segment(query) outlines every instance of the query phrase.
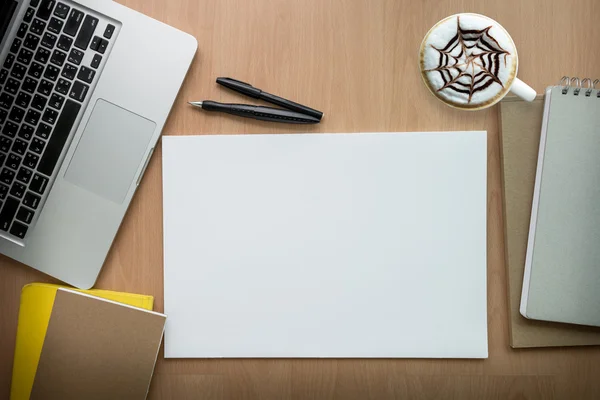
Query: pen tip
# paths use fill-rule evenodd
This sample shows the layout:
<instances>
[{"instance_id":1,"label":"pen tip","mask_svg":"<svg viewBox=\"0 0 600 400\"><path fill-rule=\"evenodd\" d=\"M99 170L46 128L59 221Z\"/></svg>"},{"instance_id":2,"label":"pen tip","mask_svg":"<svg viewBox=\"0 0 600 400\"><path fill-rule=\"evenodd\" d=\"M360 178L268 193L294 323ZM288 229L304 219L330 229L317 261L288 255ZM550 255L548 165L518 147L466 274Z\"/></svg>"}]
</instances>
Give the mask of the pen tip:
<instances>
[{"instance_id":1,"label":"pen tip","mask_svg":"<svg viewBox=\"0 0 600 400\"><path fill-rule=\"evenodd\" d=\"M202 107L202 102L200 101L196 102L189 102L187 103L193 106L200 107Z\"/></svg>"}]
</instances>

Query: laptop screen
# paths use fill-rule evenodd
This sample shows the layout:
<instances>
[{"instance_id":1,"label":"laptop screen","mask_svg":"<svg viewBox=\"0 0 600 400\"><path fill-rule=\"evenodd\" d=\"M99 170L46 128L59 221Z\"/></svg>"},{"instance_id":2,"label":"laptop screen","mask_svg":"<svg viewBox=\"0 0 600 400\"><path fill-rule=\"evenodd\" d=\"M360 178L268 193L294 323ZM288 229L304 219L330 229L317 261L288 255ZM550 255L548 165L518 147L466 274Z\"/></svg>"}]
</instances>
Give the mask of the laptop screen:
<instances>
[{"instance_id":1,"label":"laptop screen","mask_svg":"<svg viewBox=\"0 0 600 400\"><path fill-rule=\"evenodd\" d=\"M5 35L8 30L9 24L12 18L12 17L16 10L18 4L16 0L0 0L0 44L3 40Z\"/></svg>"}]
</instances>

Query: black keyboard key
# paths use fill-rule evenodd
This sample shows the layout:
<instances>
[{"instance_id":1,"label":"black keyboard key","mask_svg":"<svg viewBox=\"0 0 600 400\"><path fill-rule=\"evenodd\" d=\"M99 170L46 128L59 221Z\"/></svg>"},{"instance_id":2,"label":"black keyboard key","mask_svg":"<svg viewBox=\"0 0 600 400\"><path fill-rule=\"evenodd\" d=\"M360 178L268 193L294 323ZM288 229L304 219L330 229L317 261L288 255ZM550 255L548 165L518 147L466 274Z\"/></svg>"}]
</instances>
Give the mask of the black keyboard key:
<instances>
[{"instance_id":1,"label":"black keyboard key","mask_svg":"<svg viewBox=\"0 0 600 400\"><path fill-rule=\"evenodd\" d=\"M38 94L34 94L33 100L31 104L33 108L38 109L36 110L42 111L45 107L47 102L46 98Z\"/></svg>"},{"instance_id":2,"label":"black keyboard key","mask_svg":"<svg viewBox=\"0 0 600 400\"><path fill-rule=\"evenodd\" d=\"M71 100L67 100L51 137L46 146L46 149L41 159L37 170L46 175L50 176L54 169L58 160L79 112L81 105Z\"/></svg>"},{"instance_id":3,"label":"black keyboard key","mask_svg":"<svg viewBox=\"0 0 600 400\"><path fill-rule=\"evenodd\" d=\"M35 210L40 203L41 197L30 192L26 192L28 193L25 193L25 197L23 199L23 205L24 205Z\"/></svg>"},{"instance_id":4,"label":"black keyboard key","mask_svg":"<svg viewBox=\"0 0 600 400\"><path fill-rule=\"evenodd\" d=\"M0 38L5 37L6 30L10 27L9 23L11 22L12 17L15 13L19 3L17 0L3 0L0 4Z\"/></svg>"},{"instance_id":5,"label":"black keyboard key","mask_svg":"<svg viewBox=\"0 0 600 400\"><path fill-rule=\"evenodd\" d=\"M6 109L10 109L14 101L15 97L7 93L2 93L0 96L0 107L2 107Z\"/></svg>"},{"instance_id":6,"label":"black keyboard key","mask_svg":"<svg viewBox=\"0 0 600 400\"><path fill-rule=\"evenodd\" d=\"M63 68L62 71L61 76L70 80L72 80L75 78L77 71L77 67L67 63Z\"/></svg>"},{"instance_id":7,"label":"black keyboard key","mask_svg":"<svg viewBox=\"0 0 600 400\"><path fill-rule=\"evenodd\" d=\"M18 95L16 99L16 104L21 107L26 108L28 107L31 100L32 96L26 93L21 91Z\"/></svg>"},{"instance_id":8,"label":"black keyboard key","mask_svg":"<svg viewBox=\"0 0 600 400\"><path fill-rule=\"evenodd\" d=\"M49 101L49 106L54 108L58 110L61 108L64 102L65 98L55 93L53 93Z\"/></svg>"},{"instance_id":9,"label":"black keyboard key","mask_svg":"<svg viewBox=\"0 0 600 400\"><path fill-rule=\"evenodd\" d=\"M52 13L53 10L56 3L56 1L54 0L42 0L42 2L37 11L36 16L45 20L49 20L48 19Z\"/></svg>"},{"instance_id":10,"label":"black keyboard key","mask_svg":"<svg viewBox=\"0 0 600 400\"><path fill-rule=\"evenodd\" d=\"M29 186L30 190L42 195L45 190L48 183L48 178L42 176L38 174L34 174L33 178Z\"/></svg>"},{"instance_id":11,"label":"black keyboard key","mask_svg":"<svg viewBox=\"0 0 600 400\"><path fill-rule=\"evenodd\" d=\"M14 38L10 49L11 52L17 54L21 46L22 42L22 40L18 38Z\"/></svg>"},{"instance_id":12,"label":"black keyboard key","mask_svg":"<svg viewBox=\"0 0 600 400\"><path fill-rule=\"evenodd\" d=\"M111 39L115 29L115 26L111 24L108 24L104 32L103 36L107 39Z\"/></svg>"},{"instance_id":13,"label":"black keyboard key","mask_svg":"<svg viewBox=\"0 0 600 400\"><path fill-rule=\"evenodd\" d=\"M15 59L15 55L11 54L8 54L3 64L4 68L9 69L11 68L13 64Z\"/></svg>"},{"instance_id":14,"label":"black keyboard key","mask_svg":"<svg viewBox=\"0 0 600 400\"><path fill-rule=\"evenodd\" d=\"M85 18L75 42L75 46L83 50L86 50L89 44L95 30L99 21L98 19L88 14Z\"/></svg>"},{"instance_id":15,"label":"black keyboard key","mask_svg":"<svg viewBox=\"0 0 600 400\"><path fill-rule=\"evenodd\" d=\"M31 50L35 50L39 44L40 38L30 33L28 33L24 41L24 46Z\"/></svg>"},{"instance_id":16,"label":"black keyboard key","mask_svg":"<svg viewBox=\"0 0 600 400\"><path fill-rule=\"evenodd\" d=\"M47 32L46 32L43 37L41 42L42 46L44 46L51 49L53 48L57 40L57 36L51 33Z\"/></svg>"},{"instance_id":17,"label":"black keyboard key","mask_svg":"<svg viewBox=\"0 0 600 400\"><path fill-rule=\"evenodd\" d=\"M46 139L49 137L52 130L52 127L43 123L40 123L37 128L36 133L35 131L36 136L42 137L42 138Z\"/></svg>"},{"instance_id":18,"label":"black keyboard key","mask_svg":"<svg viewBox=\"0 0 600 400\"><path fill-rule=\"evenodd\" d=\"M76 9L72 9L64 28L63 32L71 36L75 36L81 24L83 19L84 13Z\"/></svg>"},{"instance_id":19,"label":"black keyboard key","mask_svg":"<svg viewBox=\"0 0 600 400\"><path fill-rule=\"evenodd\" d=\"M14 95L16 95L19 88L19 81L16 80L12 78L8 78L8 79L4 88L5 91Z\"/></svg>"},{"instance_id":20,"label":"black keyboard key","mask_svg":"<svg viewBox=\"0 0 600 400\"><path fill-rule=\"evenodd\" d=\"M40 197L36 195L31 192L27 192L23 200L23 205L24 205L33 209L37 209L38 206L41 199Z\"/></svg>"},{"instance_id":21,"label":"black keyboard key","mask_svg":"<svg viewBox=\"0 0 600 400\"><path fill-rule=\"evenodd\" d=\"M62 78L59 78L58 82L56 85L56 91L64 95L68 95L71 84L70 82Z\"/></svg>"},{"instance_id":22,"label":"black keyboard key","mask_svg":"<svg viewBox=\"0 0 600 400\"><path fill-rule=\"evenodd\" d=\"M56 46L60 49L66 52L68 52L71 47L73 40L73 39L67 36L63 35L61 35Z\"/></svg>"},{"instance_id":23,"label":"black keyboard key","mask_svg":"<svg viewBox=\"0 0 600 400\"><path fill-rule=\"evenodd\" d=\"M25 112L24 110L18 107L14 106L11 111L8 118L17 123L20 123L23 119Z\"/></svg>"},{"instance_id":24,"label":"black keyboard key","mask_svg":"<svg viewBox=\"0 0 600 400\"><path fill-rule=\"evenodd\" d=\"M52 17L48 25L48 30L54 33L59 34L64 24L64 21L54 17Z\"/></svg>"},{"instance_id":25,"label":"black keyboard key","mask_svg":"<svg viewBox=\"0 0 600 400\"><path fill-rule=\"evenodd\" d=\"M20 207L20 208L16 215L16 219L25 223L28 224L32 221L34 213L34 212L24 207Z\"/></svg>"},{"instance_id":26,"label":"black keyboard key","mask_svg":"<svg viewBox=\"0 0 600 400\"><path fill-rule=\"evenodd\" d=\"M28 66L31 61L34 55L34 53L28 49L22 48L19 53L17 57L17 61Z\"/></svg>"},{"instance_id":27,"label":"black keyboard key","mask_svg":"<svg viewBox=\"0 0 600 400\"><path fill-rule=\"evenodd\" d=\"M8 120L2 129L2 133L7 136L14 137L17 129L19 126L9 121ZM0 143L4 140L6 140L5 136L0 136ZM2 166L2 162L4 162L4 159L1 163L0 161L0 167ZM4 145L0 147L4 148ZM6 113L6 111L2 110L3 111ZM2 151L6 151L8 150L4 150Z\"/></svg>"},{"instance_id":28,"label":"black keyboard key","mask_svg":"<svg viewBox=\"0 0 600 400\"><path fill-rule=\"evenodd\" d=\"M6 154L2 153L0 153L0 166L2 166L3 165L6 158Z\"/></svg>"},{"instance_id":29,"label":"black keyboard key","mask_svg":"<svg viewBox=\"0 0 600 400\"><path fill-rule=\"evenodd\" d=\"M66 18L70 9L70 7L60 2L59 2L56 7L54 13L54 15L58 16L58 17L63 19Z\"/></svg>"},{"instance_id":30,"label":"black keyboard key","mask_svg":"<svg viewBox=\"0 0 600 400\"><path fill-rule=\"evenodd\" d=\"M12 147L12 151L20 155L24 155L27 149L27 142L26 142L21 139L16 139L13 144Z\"/></svg>"},{"instance_id":31,"label":"black keyboard key","mask_svg":"<svg viewBox=\"0 0 600 400\"><path fill-rule=\"evenodd\" d=\"M100 42L100 43L97 50L100 54L104 54L108 46L108 41L104 39L103 38Z\"/></svg>"},{"instance_id":32,"label":"black keyboard key","mask_svg":"<svg viewBox=\"0 0 600 400\"><path fill-rule=\"evenodd\" d=\"M51 52L47 49L40 47L37 51L35 56L34 58L35 60L45 64L48 60L50 58Z\"/></svg>"},{"instance_id":33,"label":"black keyboard key","mask_svg":"<svg viewBox=\"0 0 600 400\"><path fill-rule=\"evenodd\" d=\"M41 20L36 18L37 19L34 19L32 25L31 23L30 30L31 32L41 36L44 31L46 24L45 22Z\"/></svg>"},{"instance_id":34,"label":"black keyboard key","mask_svg":"<svg viewBox=\"0 0 600 400\"><path fill-rule=\"evenodd\" d=\"M102 39L98 36L94 36L94 37L90 45L90 49L91 49L95 51L98 49L100 42Z\"/></svg>"},{"instance_id":35,"label":"black keyboard key","mask_svg":"<svg viewBox=\"0 0 600 400\"><path fill-rule=\"evenodd\" d=\"M41 77L44 69L43 65L40 64L36 62L33 62L30 67L28 73L31 77L38 79Z\"/></svg>"},{"instance_id":36,"label":"black keyboard key","mask_svg":"<svg viewBox=\"0 0 600 400\"><path fill-rule=\"evenodd\" d=\"M16 171L20 166L22 159L23 158L19 156L12 153L10 154L9 154L5 165L10 168Z\"/></svg>"},{"instance_id":37,"label":"black keyboard key","mask_svg":"<svg viewBox=\"0 0 600 400\"><path fill-rule=\"evenodd\" d=\"M31 93L35 92L35 90L38 84L38 82L34 79L30 77L26 77L22 85L22 90Z\"/></svg>"},{"instance_id":38,"label":"black keyboard key","mask_svg":"<svg viewBox=\"0 0 600 400\"><path fill-rule=\"evenodd\" d=\"M26 186L18 182L14 182L10 191L10 194L18 198L22 198L25 193L26 189Z\"/></svg>"},{"instance_id":39,"label":"black keyboard key","mask_svg":"<svg viewBox=\"0 0 600 400\"><path fill-rule=\"evenodd\" d=\"M10 230L10 234L11 234L21 239L23 239L25 236L27 232L28 228L26 225L22 224L19 222L15 221L12 225L11 229Z\"/></svg>"},{"instance_id":40,"label":"black keyboard key","mask_svg":"<svg viewBox=\"0 0 600 400\"><path fill-rule=\"evenodd\" d=\"M32 109L29 109L26 115L24 120L25 122L34 126L38 124L41 115L40 112Z\"/></svg>"},{"instance_id":41,"label":"black keyboard key","mask_svg":"<svg viewBox=\"0 0 600 400\"><path fill-rule=\"evenodd\" d=\"M91 67L96 69L97 68L98 68L101 62L102 58L102 56L98 54L95 54L91 62Z\"/></svg>"},{"instance_id":42,"label":"black keyboard key","mask_svg":"<svg viewBox=\"0 0 600 400\"><path fill-rule=\"evenodd\" d=\"M11 139L7 137L2 135L1 137L0 135L0 150L5 153L7 153L9 152L11 147L12 141Z\"/></svg>"},{"instance_id":43,"label":"black keyboard key","mask_svg":"<svg viewBox=\"0 0 600 400\"><path fill-rule=\"evenodd\" d=\"M19 63L15 63L11 71L11 76L16 78L20 80L24 77L27 72L27 68Z\"/></svg>"},{"instance_id":44,"label":"black keyboard key","mask_svg":"<svg viewBox=\"0 0 600 400\"><path fill-rule=\"evenodd\" d=\"M8 70L6 69L1 69L0 72L0 85L3 85L6 81L7 76L8 78Z\"/></svg>"},{"instance_id":45,"label":"black keyboard key","mask_svg":"<svg viewBox=\"0 0 600 400\"><path fill-rule=\"evenodd\" d=\"M23 22L20 26L18 31L17 32L17 37L22 38L24 38L26 34L28 27L28 25L27 24Z\"/></svg>"},{"instance_id":46,"label":"black keyboard key","mask_svg":"<svg viewBox=\"0 0 600 400\"><path fill-rule=\"evenodd\" d=\"M8 185L11 185L15 175L15 172L5 167L0 174L0 181Z\"/></svg>"},{"instance_id":47,"label":"black keyboard key","mask_svg":"<svg viewBox=\"0 0 600 400\"><path fill-rule=\"evenodd\" d=\"M19 181L25 184L28 184L31 179L32 173L32 171L24 167L21 167L18 172L16 178Z\"/></svg>"},{"instance_id":48,"label":"black keyboard key","mask_svg":"<svg viewBox=\"0 0 600 400\"><path fill-rule=\"evenodd\" d=\"M23 21L27 23L30 23L32 20L35 13L35 9L29 7L24 15Z\"/></svg>"},{"instance_id":49,"label":"black keyboard key","mask_svg":"<svg viewBox=\"0 0 600 400\"><path fill-rule=\"evenodd\" d=\"M39 4L40 0L31 0L30 3L31 6L33 7L37 7Z\"/></svg>"},{"instance_id":50,"label":"black keyboard key","mask_svg":"<svg viewBox=\"0 0 600 400\"><path fill-rule=\"evenodd\" d=\"M0 124L5 123L3 122L7 119L8 113L8 111L4 110L5 109L0 109Z\"/></svg>"},{"instance_id":51,"label":"black keyboard key","mask_svg":"<svg viewBox=\"0 0 600 400\"><path fill-rule=\"evenodd\" d=\"M70 97L81 102L84 100L86 95L89 88L88 86L79 81L75 81L71 90L69 94Z\"/></svg>"},{"instance_id":52,"label":"black keyboard key","mask_svg":"<svg viewBox=\"0 0 600 400\"><path fill-rule=\"evenodd\" d=\"M18 130L19 125L9 121L7 121L2 130L2 134L11 137L11 138L15 136ZM1 167L2 163L0 163Z\"/></svg>"},{"instance_id":53,"label":"black keyboard key","mask_svg":"<svg viewBox=\"0 0 600 400\"><path fill-rule=\"evenodd\" d=\"M36 138L34 138L31 142L29 148L31 151L37 154L41 154L45 146L45 142L43 140Z\"/></svg>"},{"instance_id":54,"label":"black keyboard key","mask_svg":"<svg viewBox=\"0 0 600 400\"><path fill-rule=\"evenodd\" d=\"M67 56L67 54L59 50L54 50L54 51L52 55L51 62L57 65L58 66L62 66Z\"/></svg>"},{"instance_id":55,"label":"black keyboard key","mask_svg":"<svg viewBox=\"0 0 600 400\"><path fill-rule=\"evenodd\" d=\"M93 80L95 75L95 71L92 69L82 66L77 76L77 78L83 81L88 83L92 83Z\"/></svg>"},{"instance_id":56,"label":"black keyboard key","mask_svg":"<svg viewBox=\"0 0 600 400\"><path fill-rule=\"evenodd\" d=\"M58 112L49 108L46 108L42 118L44 122L45 122L49 124L53 124L55 123L57 118L58 118Z\"/></svg>"},{"instance_id":57,"label":"black keyboard key","mask_svg":"<svg viewBox=\"0 0 600 400\"><path fill-rule=\"evenodd\" d=\"M49 96L52 91L53 87L53 83L48 81L44 79L42 79L38 87L38 92L46 96Z\"/></svg>"},{"instance_id":58,"label":"black keyboard key","mask_svg":"<svg viewBox=\"0 0 600 400\"><path fill-rule=\"evenodd\" d=\"M8 192L8 186L1 184L0 185L0 199L4 200L5 199Z\"/></svg>"},{"instance_id":59,"label":"black keyboard key","mask_svg":"<svg viewBox=\"0 0 600 400\"><path fill-rule=\"evenodd\" d=\"M77 49L73 48L70 53L68 59L68 61L74 64L79 65L81 62L83 58L84 54L83 52Z\"/></svg>"},{"instance_id":60,"label":"black keyboard key","mask_svg":"<svg viewBox=\"0 0 600 400\"><path fill-rule=\"evenodd\" d=\"M0 229L7 232L17 211L19 205L19 201L11 197L8 197L5 202L4 206L0 212Z\"/></svg>"},{"instance_id":61,"label":"black keyboard key","mask_svg":"<svg viewBox=\"0 0 600 400\"><path fill-rule=\"evenodd\" d=\"M54 65L48 64L46 67L44 74L44 77L52 81L56 80L60 72L60 69Z\"/></svg>"},{"instance_id":62,"label":"black keyboard key","mask_svg":"<svg viewBox=\"0 0 600 400\"><path fill-rule=\"evenodd\" d=\"M24 160L23 164L27 167L34 169L36 166L38 162L39 158L39 156L32 153L27 153ZM42 190L42 191L45 189L45 185ZM35 191L36 190L32 188L32 190L34 190ZM41 194L43 192L38 192ZM30 185L33 185L33 181L32 184Z\"/></svg>"},{"instance_id":63,"label":"black keyboard key","mask_svg":"<svg viewBox=\"0 0 600 400\"><path fill-rule=\"evenodd\" d=\"M18 135L19 137L24 139L27 141L29 141L33 135L34 131L34 128L28 125L24 124L23 124L20 129Z\"/></svg>"}]
</instances>

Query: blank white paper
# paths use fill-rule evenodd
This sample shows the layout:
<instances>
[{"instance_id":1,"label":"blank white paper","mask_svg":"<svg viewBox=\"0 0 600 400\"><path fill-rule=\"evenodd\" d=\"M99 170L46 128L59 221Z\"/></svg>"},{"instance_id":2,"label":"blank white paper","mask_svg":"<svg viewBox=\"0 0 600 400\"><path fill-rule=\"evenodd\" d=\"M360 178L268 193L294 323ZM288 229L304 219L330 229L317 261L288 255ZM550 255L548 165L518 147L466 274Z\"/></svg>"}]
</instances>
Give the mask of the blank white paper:
<instances>
[{"instance_id":1,"label":"blank white paper","mask_svg":"<svg viewBox=\"0 0 600 400\"><path fill-rule=\"evenodd\" d=\"M165 332L165 357L386 357L487 358L486 241L486 132L465 132L171 136L163 137L164 271L165 312L168 316Z\"/></svg>"}]
</instances>

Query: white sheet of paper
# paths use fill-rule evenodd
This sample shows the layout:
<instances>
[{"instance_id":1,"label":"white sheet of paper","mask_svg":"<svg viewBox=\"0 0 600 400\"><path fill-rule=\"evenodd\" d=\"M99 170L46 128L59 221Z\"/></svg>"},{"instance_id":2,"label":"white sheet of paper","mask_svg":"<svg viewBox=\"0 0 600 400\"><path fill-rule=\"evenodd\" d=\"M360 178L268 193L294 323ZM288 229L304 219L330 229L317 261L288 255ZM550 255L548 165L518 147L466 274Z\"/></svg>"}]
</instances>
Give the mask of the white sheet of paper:
<instances>
[{"instance_id":1,"label":"white sheet of paper","mask_svg":"<svg viewBox=\"0 0 600 400\"><path fill-rule=\"evenodd\" d=\"M486 239L486 132L469 132L170 136L163 137L164 283L166 324L164 357L387 357L487 358Z\"/></svg>"}]
</instances>

